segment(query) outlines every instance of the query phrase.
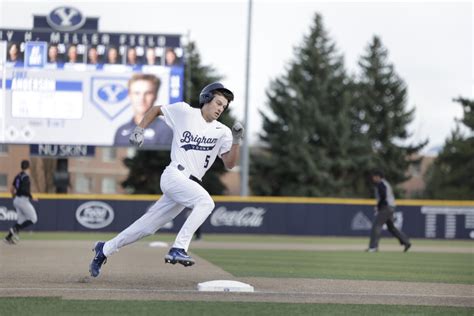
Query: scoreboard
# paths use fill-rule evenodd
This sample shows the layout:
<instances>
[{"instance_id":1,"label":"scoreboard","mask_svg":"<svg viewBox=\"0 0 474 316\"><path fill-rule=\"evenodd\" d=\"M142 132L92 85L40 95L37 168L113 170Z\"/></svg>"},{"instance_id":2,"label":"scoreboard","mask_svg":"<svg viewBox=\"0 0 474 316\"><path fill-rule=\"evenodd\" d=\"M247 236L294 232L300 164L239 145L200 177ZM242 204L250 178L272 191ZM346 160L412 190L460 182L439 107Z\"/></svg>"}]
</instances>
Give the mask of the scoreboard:
<instances>
[{"instance_id":1,"label":"scoreboard","mask_svg":"<svg viewBox=\"0 0 474 316\"><path fill-rule=\"evenodd\" d=\"M153 74L160 82L156 104L163 105L183 101L184 81L184 57L180 42L180 35L120 33L103 33L98 31L98 18L86 18L77 9L66 7L55 8L48 16L34 16L34 29L0 29L0 143L11 144L42 144L92 146L113 146L115 133L119 127L131 121L133 112L128 95L128 82L135 73ZM110 62L108 54L115 51L117 59ZM168 63L168 52L174 57L174 61ZM97 61L89 53L93 50L96 55ZM136 58L132 65L129 58ZM150 61L150 53L155 61Z\"/></svg>"}]
</instances>

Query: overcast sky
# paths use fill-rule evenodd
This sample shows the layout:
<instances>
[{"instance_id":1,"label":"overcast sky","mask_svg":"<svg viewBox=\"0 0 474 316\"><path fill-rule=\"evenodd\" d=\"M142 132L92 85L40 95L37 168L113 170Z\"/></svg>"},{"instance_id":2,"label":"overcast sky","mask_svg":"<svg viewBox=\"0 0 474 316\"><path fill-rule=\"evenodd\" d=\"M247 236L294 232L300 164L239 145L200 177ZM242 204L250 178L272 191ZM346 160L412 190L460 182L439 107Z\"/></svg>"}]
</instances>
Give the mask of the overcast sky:
<instances>
[{"instance_id":1,"label":"overcast sky","mask_svg":"<svg viewBox=\"0 0 474 316\"><path fill-rule=\"evenodd\" d=\"M455 125L454 118L461 117L462 111L451 99L460 96L472 98L474 93L473 38L473 5L471 1L457 2L427 1L419 2L357 1L333 2L307 1L253 0L253 12L249 112L249 135L252 144L257 141L257 134L261 129L261 120L257 110L267 110L265 92L271 80L285 73L285 66L292 60L294 47L301 44L304 35L308 34L315 12L321 13L330 36L335 42L340 53L345 56L345 64L350 73L357 72L357 61L374 35L378 35L389 52L389 60L394 63L395 69L408 85L408 108L416 107L415 119L409 128L413 134L412 141L429 138L428 148L442 144ZM31 28L33 23L32 14L46 15L55 7L65 5L77 7L85 16L100 17L99 30L105 32L190 33L191 39L196 42L204 63L213 66L226 78L222 82L234 91L237 99L232 105L233 112L239 120L244 118L245 58L248 2L241 0L231 1L163 0L143 1L48 1L0 0L0 27Z\"/></svg>"}]
</instances>

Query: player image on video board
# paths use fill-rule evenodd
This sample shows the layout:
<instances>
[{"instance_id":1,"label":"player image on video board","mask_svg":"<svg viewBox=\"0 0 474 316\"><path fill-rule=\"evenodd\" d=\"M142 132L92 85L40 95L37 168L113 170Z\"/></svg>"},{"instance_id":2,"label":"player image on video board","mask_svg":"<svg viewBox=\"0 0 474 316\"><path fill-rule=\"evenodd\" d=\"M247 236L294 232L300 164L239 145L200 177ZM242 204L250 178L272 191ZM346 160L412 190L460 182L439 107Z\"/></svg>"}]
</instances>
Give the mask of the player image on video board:
<instances>
[{"instance_id":1,"label":"player image on video board","mask_svg":"<svg viewBox=\"0 0 474 316\"><path fill-rule=\"evenodd\" d=\"M118 128L115 134L114 141L114 145L124 146L129 145L129 138L134 129L142 120L145 114L155 103L157 99L161 83L160 79L154 75L138 73L132 76L128 83L128 96L133 113L133 117L129 121ZM148 146L161 147L171 147L173 133L171 129L162 118L156 118L144 131L145 142Z\"/></svg>"}]
</instances>

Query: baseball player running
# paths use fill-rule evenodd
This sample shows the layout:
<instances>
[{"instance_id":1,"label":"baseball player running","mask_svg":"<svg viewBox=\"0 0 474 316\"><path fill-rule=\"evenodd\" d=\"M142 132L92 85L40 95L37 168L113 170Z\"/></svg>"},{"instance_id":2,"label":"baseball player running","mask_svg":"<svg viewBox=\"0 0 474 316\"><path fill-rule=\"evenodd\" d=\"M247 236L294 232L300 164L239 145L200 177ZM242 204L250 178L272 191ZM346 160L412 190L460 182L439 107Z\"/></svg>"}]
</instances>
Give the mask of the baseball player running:
<instances>
[{"instance_id":1,"label":"baseball player running","mask_svg":"<svg viewBox=\"0 0 474 316\"><path fill-rule=\"evenodd\" d=\"M31 202L33 199L30 189L31 184L29 174L29 168L30 164L28 160L23 160L21 163L21 172L15 177L10 190L14 198L13 200L13 204L17 212L17 223L9 229L8 235L4 238L4 242L8 244L16 244L19 240L19 234L20 230L36 223L37 221L37 214Z\"/></svg>"},{"instance_id":2,"label":"baseball player running","mask_svg":"<svg viewBox=\"0 0 474 316\"><path fill-rule=\"evenodd\" d=\"M113 254L123 247L151 234L173 219L186 207L192 210L179 232L173 246L165 257L165 262L173 264L179 263L185 266L191 266L196 262L187 253L193 235L214 209L215 205L210 195L201 185L201 178L212 165L218 155L222 159L226 168L233 168L239 158L240 144L244 130L241 124L237 123L230 129L217 120L226 109L234 98L233 93L220 83L213 83L203 88L199 97L200 108L194 108L183 102L168 105L152 107L145 115L143 119L130 136L130 143L139 146L143 145L144 139L144 129L162 114L166 122L173 131L173 137L171 149L171 162L162 173L160 185L163 195L146 213L114 238L106 242L97 242L94 247L95 255L90 265L90 276L97 277L100 273L101 268L109 256Z\"/></svg>"}]
</instances>

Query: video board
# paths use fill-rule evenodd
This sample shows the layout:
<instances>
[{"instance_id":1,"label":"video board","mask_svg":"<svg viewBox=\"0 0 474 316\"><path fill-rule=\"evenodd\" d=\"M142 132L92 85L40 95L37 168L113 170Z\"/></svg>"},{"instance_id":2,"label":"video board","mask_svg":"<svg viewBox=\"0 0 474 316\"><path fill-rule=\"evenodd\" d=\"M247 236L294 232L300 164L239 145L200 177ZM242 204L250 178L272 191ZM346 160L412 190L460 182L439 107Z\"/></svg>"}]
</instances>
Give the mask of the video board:
<instances>
[{"instance_id":1,"label":"video board","mask_svg":"<svg viewBox=\"0 0 474 316\"><path fill-rule=\"evenodd\" d=\"M158 78L158 93L154 104L168 104L183 101L184 67L184 58L179 35L123 33L102 33L97 30L98 18L76 18L81 14L77 9L66 7L53 9L48 17L35 16L33 30L0 29L0 142L10 144L70 144L102 146L122 146L128 143L116 141L119 137L126 139L134 125L136 111L129 94L129 80L140 74ZM152 148L167 148L171 142L170 136L158 139L156 135L157 130L145 131L145 145ZM70 28L75 22L80 28ZM53 21L59 21L55 30ZM167 128L162 121L162 128ZM65 18L67 23L61 23Z\"/></svg>"}]
</instances>

